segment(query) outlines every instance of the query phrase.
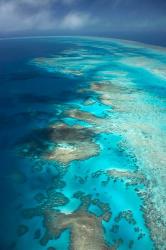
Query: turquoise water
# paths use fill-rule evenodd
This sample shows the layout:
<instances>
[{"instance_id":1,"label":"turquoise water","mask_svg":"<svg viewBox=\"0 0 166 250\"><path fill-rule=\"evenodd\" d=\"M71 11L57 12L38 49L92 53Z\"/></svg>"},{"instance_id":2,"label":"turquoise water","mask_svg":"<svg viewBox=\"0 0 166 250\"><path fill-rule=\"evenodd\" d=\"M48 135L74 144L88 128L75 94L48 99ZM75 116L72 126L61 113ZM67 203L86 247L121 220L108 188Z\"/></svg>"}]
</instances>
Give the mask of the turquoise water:
<instances>
[{"instance_id":1,"label":"turquoise water","mask_svg":"<svg viewBox=\"0 0 166 250\"><path fill-rule=\"evenodd\" d=\"M166 49L117 40L70 37L64 37L50 38L43 38L13 39L0 40L0 77L1 85L0 100L1 140L0 144L1 168L0 187L2 191L1 204L2 229L1 227L0 249L29 249L36 250L40 249L61 250L72 249L73 239L73 222L61 229L59 237L52 236L43 244L43 235L50 230L44 223L45 213L51 210L56 211L56 216L84 213L95 216L99 222L103 232L102 239L108 249L115 245L118 239L120 243L117 249L121 250L132 249L136 250L145 249L165 249L165 241L158 242L153 235L155 223L161 223L154 216L148 224L147 212L143 197L138 194L145 192L150 196L149 201L154 204L154 212L157 207L162 220L161 224L165 223L164 204L165 192L164 181L165 171L164 167L166 123L165 107L166 87ZM53 150L58 146L63 147L69 147L73 146L71 141L60 142L47 137L48 129L60 122L72 127L81 126L81 132L86 128L93 132L91 140L99 148L96 155L69 161L65 164L55 159L51 160L45 156L46 152ZM147 180L141 183L128 184L130 177L124 177L123 172L130 174L137 173ZM74 109L93 115L89 121L86 117L72 117L67 113ZM24 218L24 210L40 208L40 213L31 218ZM112 86L105 90L95 91L93 84ZM118 221L118 216L123 213L130 213L132 222L122 216ZM122 176L110 176L109 170L116 170ZM105 221L102 217L107 211L111 216ZM24 231L19 231L20 225L24 225ZM31 155L26 154L30 147ZM103 96L111 102L105 102Z\"/></svg>"}]
</instances>

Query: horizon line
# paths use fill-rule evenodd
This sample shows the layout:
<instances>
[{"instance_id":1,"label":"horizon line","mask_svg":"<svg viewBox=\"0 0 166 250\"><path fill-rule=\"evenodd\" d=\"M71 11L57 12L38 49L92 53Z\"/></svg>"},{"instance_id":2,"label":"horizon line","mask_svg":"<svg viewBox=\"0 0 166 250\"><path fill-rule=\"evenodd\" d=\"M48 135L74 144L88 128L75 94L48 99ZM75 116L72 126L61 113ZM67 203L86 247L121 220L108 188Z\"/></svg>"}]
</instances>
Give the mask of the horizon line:
<instances>
[{"instance_id":1,"label":"horizon line","mask_svg":"<svg viewBox=\"0 0 166 250\"><path fill-rule=\"evenodd\" d=\"M144 47L148 45L149 46L153 49L153 48L155 49L164 50L166 53L166 47L164 46L163 46L152 44L147 43L135 40L124 39L112 37L103 36L91 35L93 36L87 35L31 35L21 36L17 35L19 36L9 37L0 37L0 41L5 40L9 40L26 39L31 39L44 38L63 38L67 37L78 38L87 38L99 40L114 40L119 42L132 43L136 45L140 45L144 46Z\"/></svg>"}]
</instances>

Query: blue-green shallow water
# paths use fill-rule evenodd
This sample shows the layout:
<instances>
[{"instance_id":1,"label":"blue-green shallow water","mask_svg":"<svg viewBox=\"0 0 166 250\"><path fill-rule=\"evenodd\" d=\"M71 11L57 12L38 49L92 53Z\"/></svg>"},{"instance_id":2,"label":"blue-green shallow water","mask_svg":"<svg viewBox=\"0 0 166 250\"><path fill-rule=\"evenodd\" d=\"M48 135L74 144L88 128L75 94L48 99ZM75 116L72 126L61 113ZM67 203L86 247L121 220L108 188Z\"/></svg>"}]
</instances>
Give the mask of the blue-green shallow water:
<instances>
[{"instance_id":1,"label":"blue-green shallow water","mask_svg":"<svg viewBox=\"0 0 166 250\"><path fill-rule=\"evenodd\" d=\"M29 136L34 129L44 128L59 121L63 121L71 126L78 124L84 127L93 127L93 125L85 121L68 117L62 112L75 108L88 112L106 120L112 118L113 125L117 126L116 121L129 124L138 120L143 124L152 119L158 129L165 132L165 125L162 118L158 121L153 120L153 109L159 108L158 117L165 111L166 83L166 51L139 45L134 45L119 41L85 38L60 37L62 38L39 38L0 40L0 138L0 144L1 174L0 178L1 204L0 216L1 220L0 249L15 249L19 250L26 249L38 250L53 247L58 250L70 248L71 240L71 229L67 227L57 239L51 240L43 246L40 241L45 231L42 216L37 216L30 220L24 219L22 215L23 209L36 207L38 203L34 197L39 193L46 195L49 189L62 193L68 200L67 204L54 206L61 213L74 213L79 210L83 202L80 198L73 196L78 192L82 192L82 197L89 195L90 199L86 210L99 218L102 213L101 204L107 204L112 215L109 222L102 220L103 236L109 248L118 239L123 240L118 249L154 249L154 244L150 234L150 230L145 224L143 212L141 208L143 202L135 190L136 187L145 190L143 185L131 185L127 186L125 181L121 180L116 181L108 176L107 171L112 169L134 171L143 166L144 159L138 159L130 149L120 150L120 143L127 140L125 134L115 131L108 133L101 132L95 138L95 142L100 148L100 153L96 156L84 160L74 161L64 167L56 162L44 159L34 150L34 158L26 158L17 153L17 145L25 136ZM124 112L112 112L112 107L101 103L97 93L79 92L79 89L88 88L92 82L100 82L113 80L120 87L141 91L141 96L136 96L136 103L147 104L151 107L148 117L137 113L137 105L135 115L129 111ZM119 213L128 210L132 212L135 224L130 223L123 218L117 223L116 218ZM28 225L28 230L24 235L18 236L18 225ZM35 58L52 58L52 64L48 63L39 64ZM94 100L93 105L86 105L85 101L90 98ZM133 64L133 58L139 60L139 64ZM123 108L127 108L127 102L124 98ZM92 204L94 199L98 199L97 205ZM118 224L118 231L111 230ZM139 228L139 232L135 231L135 227ZM140 232L144 236L139 239ZM94 175L98 170L100 174ZM144 60L150 60L144 64ZM129 131L133 132L130 126Z\"/></svg>"}]
</instances>

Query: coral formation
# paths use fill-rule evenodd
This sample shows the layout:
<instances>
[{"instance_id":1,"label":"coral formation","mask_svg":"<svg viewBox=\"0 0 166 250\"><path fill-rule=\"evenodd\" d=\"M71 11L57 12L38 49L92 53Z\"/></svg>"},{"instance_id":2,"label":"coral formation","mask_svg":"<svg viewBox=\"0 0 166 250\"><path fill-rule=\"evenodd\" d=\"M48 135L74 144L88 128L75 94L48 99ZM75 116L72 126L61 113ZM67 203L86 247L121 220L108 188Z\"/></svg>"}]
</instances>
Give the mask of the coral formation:
<instances>
[{"instance_id":1,"label":"coral formation","mask_svg":"<svg viewBox=\"0 0 166 250\"><path fill-rule=\"evenodd\" d=\"M71 109L69 110L64 114L70 117L85 121L90 123L98 125L102 122L103 122L103 118L100 118L88 112L83 111L76 109Z\"/></svg>"},{"instance_id":2,"label":"coral formation","mask_svg":"<svg viewBox=\"0 0 166 250\"><path fill-rule=\"evenodd\" d=\"M20 146L19 150L23 156L27 156L34 157L39 156L45 159L54 160L62 164L69 164L71 161L76 160L86 159L90 157L94 156L98 154L100 150L99 146L94 141L95 133L91 130L87 128L77 125L73 126L69 126L63 123L59 123L47 128L35 130L32 134L25 138L20 142Z\"/></svg>"},{"instance_id":3,"label":"coral formation","mask_svg":"<svg viewBox=\"0 0 166 250\"><path fill-rule=\"evenodd\" d=\"M137 171L131 171L115 169L110 169L112 170L108 170L107 172L110 177L116 179L125 180L128 184L132 185L139 184L143 183L145 186L146 182L147 182L145 177Z\"/></svg>"},{"instance_id":4,"label":"coral formation","mask_svg":"<svg viewBox=\"0 0 166 250\"><path fill-rule=\"evenodd\" d=\"M60 100L64 102L59 113L59 107L55 106L58 110L58 115L55 120L60 122L52 123L47 127L34 130L18 144L18 150L21 156L30 157L34 162L33 173L38 174L45 170L41 162L48 162L59 167L62 172L69 171L67 177L72 176L70 181L54 177L49 182L49 189L34 194L34 197L37 207L22 210L24 218L31 218L35 216L41 216L44 220L45 233L41 239L42 230L38 229L34 234L34 238L40 240L40 244L50 250L55 248L46 246L49 240L58 238L65 229L70 229L71 249L77 250L118 249L120 245L124 243L123 247L131 248L140 241L148 235L148 227L152 239L155 243L156 249L165 250L166 233L165 210L165 136L164 99L158 94L162 89L159 77L165 79L164 64L157 59L151 60L144 56L137 52L129 48L124 57L121 47L112 44L98 43L98 49L88 44L87 49L79 49L81 42L76 41L78 48L70 51L64 51L60 56L54 55L35 59L30 63L43 70L63 78L67 78L73 81L79 79L79 89L73 90L64 90L55 98L43 95L39 96L34 95L16 96L19 103L22 97L27 104L57 104ZM99 156L100 171L93 172L93 166L83 165L79 161L95 156L103 149L102 156L107 161L108 154L105 150L105 145L98 139L101 132L122 137L123 145L114 147L114 142L107 147L112 154L113 161L110 170L105 170L105 162ZM116 199L121 185L125 189L121 191L131 190L139 195L138 211L133 211L134 205L120 210ZM26 122L33 119L48 121L54 116L54 112L29 111L17 114L17 120ZM135 158L132 165L122 169L123 165L116 169L116 159L121 163L121 155L131 151ZM123 221L132 228L137 240L133 238L125 239L119 235ZM115 246L108 247L104 240L105 235L102 225L108 225L108 232L116 238L111 239ZM141 80L140 73L145 71L155 75L149 81L158 79L158 85L154 85L147 81L145 73ZM110 192L110 199L108 203L101 202L107 198L107 186L115 187L115 192ZM14 80L29 80L24 71L23 74L12 75ZM15 173L12 179L18 182L23 182L20 173ZM23 235L28 228L22 224L18 231L18 235ZM4 117L2 127L12 123L10 117ZM95 186L93 195L88 191L90 180ZM79 202L72 210L70 206L74 199ZM37 76L38 72L32 70L29 79ZM72 174L73 166L80 171L78 175ZM99 117L94 113L95 107L97 112L102 112L105 116ZM147 228L143 228L142 219L143 214ZM112 211L112 207L118 207L118 212ZM77 160L67 168L61 167L71 163ZM112 217L114 218L114 224L110 224ZM110 64L110 51L112 55L112 61ZM86 126L77 125L85 122ZM123 71L123 64L127 64ZM88 161L94 163L93 158ZM84 190L85 186L85 193L77 190ZM111 202L115 202L116 206L112 205ZM108 56L103 56L106 51ZM134 62L135 67L131 68ZM142 206L139 212L140 203ZM140 249L137 244L136 249ZM94 141L97 137L98 142ZM157 86L155 91L153 87ZM98 187L99 183L101 192ZM96 211L100 211L99 215Z\"/></svg>"},{"instance_id":5,"label":"coral formation","mask_svg":"<svg viewBox=\"0 0 166 250\"><path fill-rule=\"evenodd\" d=\"M68 228L70 228L71 232L71 249L76 250L74 249L81 250L87 249L90 250L99 250L104 249L102 250L107 250L112 249L108 247L104 241L103 235L103 231L101 225L100 219L93 215L91 215L85 212L77 212L73 214L61 214L57 215L55 211L50 211L46 212L46 213L44 222L45 226L49 232L50 233L54 236L56 236L60 234L61 230Z\"/></svg>"},{"instance_id":6,"label":"coral formation","mask_svg":"<svg viewBox=\"0 0 166 250\"><path fill-rule=\"evenodd\" d=\"M117 224L121 219L125 219L128 223L135 225L136 223L135 219L134 219L132 211L129 210L125 211L120 212L118 216L114 219Z\"/></svg>"}]
</instances>

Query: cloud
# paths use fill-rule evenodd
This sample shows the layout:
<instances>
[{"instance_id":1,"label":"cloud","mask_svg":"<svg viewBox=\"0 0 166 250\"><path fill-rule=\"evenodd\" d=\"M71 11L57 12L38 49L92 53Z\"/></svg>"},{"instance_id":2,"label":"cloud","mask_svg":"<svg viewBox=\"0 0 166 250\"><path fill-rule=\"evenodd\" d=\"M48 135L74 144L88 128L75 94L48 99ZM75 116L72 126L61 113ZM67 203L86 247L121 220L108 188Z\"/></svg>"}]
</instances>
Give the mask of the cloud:
<instances>
[{"instance_id":1,"label":"cloud","mask_svg":"<svg viewBox=\"0 0 166 250\"><path fill-rule=\"evenodd\" d=\"M28 31L33 33L42 30L60 33L68 31L80 33L90 32L106 32L108 33L112 31L129 31L129 32L137 30L164 30L166 21L164 9L165 9L166 3L161 5L163 7L157 9L153 1L156 0L144 0L145 3L141 5L142 7L138 8L139 5L136 0L96 0L92 1L86 0L0 0L0 34L10 33L15 32L13 33ZM149 1L153 2L151 6Z\"/></svg>"},{"instance_id":2,"label":"cloud","mask_svg":"<svg viewBox=\"0 0 166 250\"><path fill-rule=\"evenodd\" d=\"M76 12L71 12L65 16L61 23L61 27L64 29L69 29L74 30L80 28L82 28L90 24L93 24L92 20L90 15L86 13Z\"/></svg>"},{"instance_id":3,"label":"cloud","mask_svg":"<svg viewBox=\"0 0 166 250\"><path fill-rule=\"evenodd\" d=\"M33 29L43 29L48 28L50 29L54 27L55 21L53 17L49 11L44 9L43 9L38 12L31 14L31 15L21 12L18 5L16 3L12 2L5 2L7 3L0 4L0 31L3 32L7 32L24 30Z\"/></svg>"},{"instance_id":4,"label":"cloud","mask_svg":"<svg viewBox=\"0 0 166 250\"><path fill-rule=\"evenodd\" d=\"M77 30L87 26L94 25L95 21L90 14L85 12L71 11L69 7L65 13L59 14L58 11L58 0L45 0L41 1L37 0L14 0L16 1L9 0L4 1L0 1L0 33L5 33L26 31L28 30L32 31L37 30L37 31L44 30L51 30L56 31L63 30ZM63 0L63 3L67 5L72 4L74 0ZM51 7L54 3L53 8Z\"/></svg>"}]
</instances>

